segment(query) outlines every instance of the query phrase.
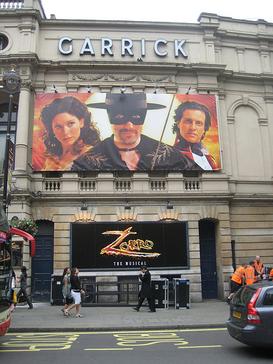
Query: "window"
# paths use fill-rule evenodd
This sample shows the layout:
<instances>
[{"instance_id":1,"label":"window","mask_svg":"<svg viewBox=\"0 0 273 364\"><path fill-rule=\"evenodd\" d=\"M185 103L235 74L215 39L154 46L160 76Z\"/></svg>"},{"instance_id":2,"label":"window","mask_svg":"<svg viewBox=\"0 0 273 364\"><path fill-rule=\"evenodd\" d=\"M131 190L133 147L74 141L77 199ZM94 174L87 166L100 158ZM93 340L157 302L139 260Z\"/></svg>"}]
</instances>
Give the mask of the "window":
<instances>
[{"instance_id":1,"label":"window","mask_svg":"<svg viewBox=\"0 0 273 364\"><path fill-rule=\"evenodd\" d=\"M256 291L255 289L251 289L250 287L246 286L242 288L237 292L236 292L232 300L232 303L238 305L242 306L246 306L250 301L252 297Z\"/></svg>"},{"instance_id":2,"label":"window","mask_svg":"<svg viewBox=\"0 0 273 364\"><path fill-rule=\"evenodd\" d=\"M45 171L47 172L42 172L42 176L45 178L60 178L64 175L63 174L62 172L54 171Z\"/></svg>"},{"instance_id":3,"label":"window","mask_svg":"<svg viewBox=\"0 0 273 364\"><path fill-rule=\"evenodd\" d=\"M273 306L273 288L269 289L266 292L263 303L264 306Z\"/></svg>"},{"instance_id":4,"label":"window","mask_svg":"<svg viewBox=\"0 0 273 364\"><path fill-rule=\"evenodd\" d=\"M0 51L4 50L8 45L9 41L6 35L0 33Z\"/></svg>"}]
</instances>

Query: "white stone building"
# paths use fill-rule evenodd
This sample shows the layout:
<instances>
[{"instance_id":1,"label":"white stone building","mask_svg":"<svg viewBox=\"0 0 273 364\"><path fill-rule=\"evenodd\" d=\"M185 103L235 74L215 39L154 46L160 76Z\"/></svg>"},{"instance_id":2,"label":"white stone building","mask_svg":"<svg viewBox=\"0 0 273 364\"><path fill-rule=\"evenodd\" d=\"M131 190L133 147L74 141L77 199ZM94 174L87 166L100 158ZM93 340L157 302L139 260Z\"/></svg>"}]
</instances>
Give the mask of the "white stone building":
<instances>
[{"instance_id":1,"label":"white stone building","mask_svg":"<svg viewBox=\"0 0 273 364\"><path fill-rule=\"evenodd\" d=\"M0 0L0 83L4 72L11 64L15 64L22 80L20 95L15 96L12 117L13 131L17 120L15 156L15 165L12 182L12 199L8 211L10 219L15 216L19 218L32 217L40 226L37 239L38 251L32 264L32 288L37 297L47 297L50 274L60 274L64 267L71 265L71 223L81 221L86 223L124 221L157 221L169 219L188 222L188 247L189 267L185 269L170 267L151 271L156 276L180 276L190 279L192 300L199 301L206 298L224 298L229 288L229 277L232 270L231 240L235 241L236 264L242 259L250 260L258 254L266 265L273 267L273 24L264 20L250 21L217 16L216 14L202 13L196 23L179 23L72 20L46 18L41 1L37 0L5 1ZM107 173L33 172L31 163L32 147L32 131L35 95L42 93L120 92L120 88L126 88L126 92L162 93L167 94L185 93L217 95L222 165L221 170L194 174L186 173L134 173L130 174ZM138 269L122 270L93 270L84 272L88 276L111 281L136 275ZM7 121L8 95L0 88L0 138L3 151ZM209 251L215 251L215 257L210 261Z\"/></svg>"}]
</instances>

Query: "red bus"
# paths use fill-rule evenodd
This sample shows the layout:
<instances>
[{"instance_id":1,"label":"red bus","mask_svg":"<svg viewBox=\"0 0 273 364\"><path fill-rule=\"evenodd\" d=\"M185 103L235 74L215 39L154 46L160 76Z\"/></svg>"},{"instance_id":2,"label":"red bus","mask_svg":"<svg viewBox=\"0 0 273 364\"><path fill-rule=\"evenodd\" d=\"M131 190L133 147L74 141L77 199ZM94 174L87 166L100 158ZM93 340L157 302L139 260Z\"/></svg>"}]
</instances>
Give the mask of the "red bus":
<instances>
[{"instance_id":1,"label":"red bus","mask_svg":"<svg viewBox=\"0 0 273 364\"><path fill-rule=\"evenodd\" d=\"M5 221L0 221L0 336L5 335L10 325L11 321L11 292L13 276L12 257L12 236L17 235L22 237L29 242L30 246L30 256L35 256L35 241L34 237L26 232L16 228L8 226L7 220ZM0 213L2 218L4 216L3 212Z\"/></svg>"}]
</instances>

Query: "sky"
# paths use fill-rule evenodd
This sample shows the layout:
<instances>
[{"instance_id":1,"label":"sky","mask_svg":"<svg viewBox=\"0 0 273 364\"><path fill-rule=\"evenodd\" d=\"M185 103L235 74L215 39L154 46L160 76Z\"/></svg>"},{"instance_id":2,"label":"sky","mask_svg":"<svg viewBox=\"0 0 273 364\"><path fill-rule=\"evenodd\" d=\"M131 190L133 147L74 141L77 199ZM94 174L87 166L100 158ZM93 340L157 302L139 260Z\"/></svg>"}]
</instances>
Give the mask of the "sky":
<instances>
[{"instance_id":1,"label":"sky","mask_svg":"<svg viewBox=\"0 0 273 364\"><path fill-rule=\"evenodd\" d=\"M51 14L55 14L57 19L81 19L104 20L118 20L151 21L175 22L184 23L198 23L198 17L203 12L215 13L222 16L226 16L241 19L252 20L263 19L269 22L273 22L273 13L271 0L261 0L257 1L241 0L191 0L187 1L179 0L104 0L99 0L95 1L89 0L41 0L48 19Z\"/></svg>"}]
</instances>

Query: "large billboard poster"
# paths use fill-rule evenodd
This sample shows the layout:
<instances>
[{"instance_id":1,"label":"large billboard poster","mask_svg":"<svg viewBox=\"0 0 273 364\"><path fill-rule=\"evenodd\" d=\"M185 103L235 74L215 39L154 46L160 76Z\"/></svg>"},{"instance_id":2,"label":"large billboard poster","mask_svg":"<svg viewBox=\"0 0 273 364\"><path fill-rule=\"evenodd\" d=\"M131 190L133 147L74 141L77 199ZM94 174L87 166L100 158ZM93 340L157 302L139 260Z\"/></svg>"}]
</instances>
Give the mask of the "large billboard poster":
<instances>
[{"instance_id":1,"label":"large billboard poster","mask_svg":"<svg viewBox=\"0 0 273 364\"><path fill-rule=\"evenodd\" d=\"M84 270L93 269L104 269L115 270L136 268L144 264L150 267L157 268L188 268L188 247L187 226L187 222L132 222L128 223L120 222L96 222L92 223L72 223L72 265Z\"/></svg>"},{"instance_id":2,"label":"large billboard poster","mask_svg":"<svg viewBox=\"0 0 273 364\"><path fill-rule=\"evenodd\" d=\"M212 95L171 94L119 93L71 93L67 94L57 93L37 94L35 101L34 127L33 132L32 166L34 171L119 171L123 170L138 171L150 171L154 170L169 171L183 171L190 170L213 171L221 169L219 134L216 97Z\"/></svg>"}]
</instances>

